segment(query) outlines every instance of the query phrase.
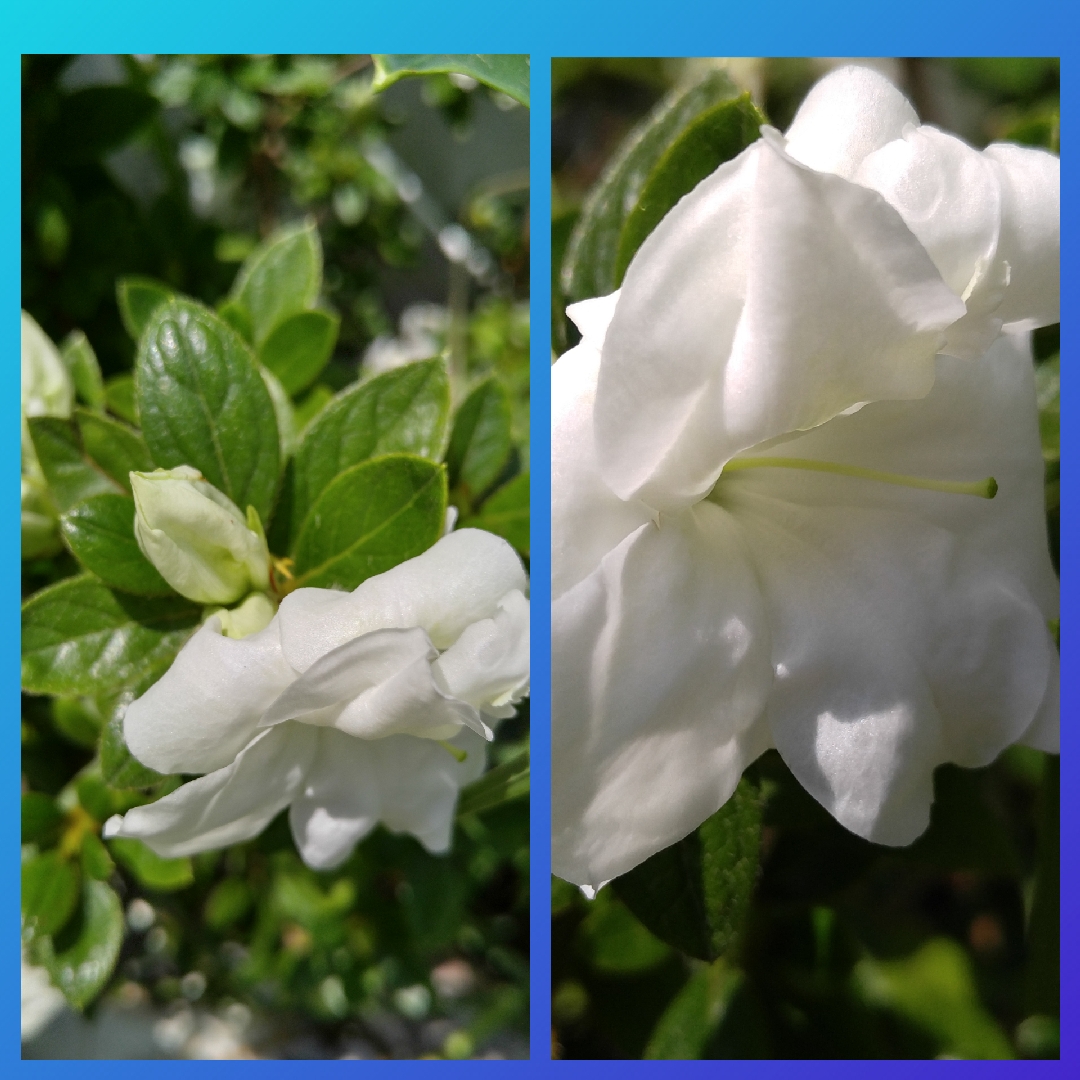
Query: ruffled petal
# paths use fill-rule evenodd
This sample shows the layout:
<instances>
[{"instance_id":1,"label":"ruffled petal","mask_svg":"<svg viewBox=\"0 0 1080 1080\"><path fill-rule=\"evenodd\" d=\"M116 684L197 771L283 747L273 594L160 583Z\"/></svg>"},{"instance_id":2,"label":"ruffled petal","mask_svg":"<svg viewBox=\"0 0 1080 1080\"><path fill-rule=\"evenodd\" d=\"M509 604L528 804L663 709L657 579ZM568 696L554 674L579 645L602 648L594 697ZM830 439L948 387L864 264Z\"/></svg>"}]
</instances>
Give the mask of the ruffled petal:
<instances>
[{"instance_id":1,"label":"ruffled petal","mask_svg":"<svg viewBox=\"0 0 1080 1080\"><path fill-rule=\"evenodd\" d=\"M349 641L319 658L271 704L262 718L261 727L293 720L320 726L332 726L356 738L375 739L395 734L409 734L440 739L454 735L463 724L487 732L472 707L447 697L435 683L430 662L438 656L424 630L417 628L375 631Z\"/></svg>"},{"instance_id":2,"label":"ruffled petal","mask_svg":"<svg viewBox=\"0 0 1080 1080\"><path fill-rule=\"evenodd\" d=\"M124 719L124 737L133 755L144 764L162 773L208 773L227 765L253 737L262 713L297 675L283 657L276 623L239 641L222 636L218 617L212 616L184 646L167 672L147 692L128 706Z\"/></svg>"},{"instance_id":3,"label":"ruffled petal","mask_svg":"<svg viewBox=\"0 0 1080 1080\"><path fill-rule=\"evenodd\" d=\"M1010 330L1024 331L1058 322L1060 317L1060 162L1058 157L1043 150L1004 144L990 144L983 153L996 169L1002 192L1002 229L998 250L1011 269L1009 284L997 314Z\"/></svg>"},{"instance_id":4,"label":"ruffled petal","mask_svg":"<svg viewBox=\"0 0 1080 1080\"><path fill-rule=\"evenodd\" d=\"M285 724L257 735L230 765L186 784L156 802L130 810L122 817L112 817L102 832L107 837L132 837L140 840L163 858L174 858L240 843L260 833L279 811L289 804L300 789L315 752L318 733L305 725Z\"/></svg>"},{"instance_id":5,"label":"ruffled petal","mask_svg":"<svg viewBox=\"0 0 1080 1080\"><path fill-rule=\"evenodd\" d=\"M555 601L552 614L553 646L553 870L577 884L594 886L625 871L693 830L730 796L747 761L747 748L761 738L745 734L761 711L772 679L768 641L758 589L730 517L712 504L641 527L605 557L595 572Z\"/></svg>"},{"instance_id":6,"label":"ruffled petal","mask_svg":"<svg viewBox=\"0 0 1080 1080\"><path fill-rule=\"evenodd\" d=\"M613 306L589 310L587 318L582 316L583 309L601 302L593 300L567 309L573 318L582 318L581 327L590 327L583 343L563 355L552 367L551 511L552 515L552 596L554 600L595 570L604 555L652 517L644 504L623 501L616 497L600 476L594 439L593 416L601 347Z\"/></svg>"},{"instance_id":7,"label":"ruffled petal","mask_svg":"<svg viewBox=\"0 0 1080 1080\"><path fill-rule=\"evenodd\" d=\"M864 158L885 144L901 136L906 125L918 125L918 116L903 94L882 75L870 69L856 66L845 66L824 77L807 94L786 134L788 153L811 168L852 179Z\"/></svg>"},{"instance_id":8,"label":"ruffled petal","mask_svg":"<svg viewBox=\"0 0 1080 1080\"><path fill-rule=\"evenodd\" d=\"M449 848L458 790L483 772L485 757L484 742L471 732L462 732L453 742L467 754L460 764L442 745L406 736L393 736L376 741L359 740L328 728L318 733L319 748L303 789L291 806L290 820L296 844L306 864L316 869L330 869L346 859L355 844L381 821L392 831L413 833L431 852L442 852Z\"/></svg>"},{"instance_id":9,"label":"ruffled petal","mask_svg":"<svg viewBox=\"0 0 1080 1080\"><path fill-rule=\"evenodd\" d=\"M945 285L926 252L893 208L874 192L835 176L809 170L784 153L776 133L766 137L720 168L680 202L642 245L628 270L604 344L596 399L595 430L601 474L617 496L639 499L657 510L680 510L703 497L733 454L783 433L811 428L863 401L921 398L933 385L934 359L946 327L964 315L964 303Z\"/></svg>"},{"instance_id":10,"label":"ruffled petal","mask_svg":"<svg viewBox=\"0 0 1080 1080\"><path fill-rule=\"evenodd\" d=\"M285 597L278 614L285 656L298 671L306 671L319 657L352 639L381 629L421 627L439 650L448 648L470 623L493 616L500 599L511 590L527 591L527 579L520 559L506 540L478 529L460 529L442 538L428 551L362 583L351 595L318 589L299 589Z\"/></svg>"}]
</instances>

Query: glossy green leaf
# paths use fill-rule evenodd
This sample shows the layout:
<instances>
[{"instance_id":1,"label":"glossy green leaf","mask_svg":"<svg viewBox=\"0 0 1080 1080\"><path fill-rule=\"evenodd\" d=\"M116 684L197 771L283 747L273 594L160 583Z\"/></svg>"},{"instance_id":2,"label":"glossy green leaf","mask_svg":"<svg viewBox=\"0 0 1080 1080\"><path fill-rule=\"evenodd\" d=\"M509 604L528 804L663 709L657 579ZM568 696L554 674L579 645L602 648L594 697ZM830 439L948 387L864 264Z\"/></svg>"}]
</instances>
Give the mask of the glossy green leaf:
<instances>
[{"instance_id":1,"label":"glossy green leaf","mask_svg":"<svg viewBox=\"0 0 1080 1080\"><path fill-rule=\"evenodd\" d=\"M70 374L78 397L93 409L100 410L105 406L105 394L101 371L96 355L85 334L79 330L74 330L65 339L60 348L61 355Z\"/></svg>"},{"instance_id":2,"label":"glossy green leaf","mask_svg":"<svg viewBox=\"0 0 1080 1080\"><path fill-rule=\"evenodd\" d=\"M129 691L121 696L101 733L100 750L100 765L102 778L110 787L120 790L149 788L163 780L163 775L141 764L130 752L124 740L123 729L123 716L126 706L139 694Z\"/></svg>"},{"instance_id":3,"label":"glossy green leaf","mask_svg":"<svg viewBox=\"0 0 1080 1080\"><path fill-rule=\"evenodd\" d=\"M741 974L720 960L716 963L698 968L664 1011L651 1035L643 1056L646 1060L695 1060L701 1057L710 1037L723 1020L734 993L743 980Z\"/></svg>"},{"instance_id":4,"label":"glossy green leaf","mask_svg":"<svg viewBox=\"0 0 1080 1080\"><path fill-rule=\"evenodd\" d=\"M701 115L737 97L737 91L725 72L714 72L694 85L674 90L630 134L593 189L572 232L561 271L562 291L570 301L610 294L622 282L617 270L623 229L657 164Z\"/></svg>"},{"instance_id":5,"label":"glossy green leaf","mask_svg":"<svg viewBox=\"0 0 1080 1080\"><path fill-rule=\"evenodd\" d=\"M290 395L295 395L313 383L326 365L332 355L340 324L339 316L319 309L297 313L284 319L273 328L259 350L259 359L279 380Z\"/></svg>"},{"instance_id":6,"label":"glossy green leaf","mask_svg":"<svg viewBox=\"0 0 1080 1080\"><path fill-rule=\"evenodd\" d=\"M84 874L89 878L106 882L112 875L114 868L114 864L109 852L96 833L88 832L83 837L81 848L81 862Z\"/></svg>"},{"instance_id":7,"label":"glossy green leaf","mask_svg":"<svg viewBox=\"0 0 1080 1080\"><path fill-rule=\"evenodd\" d=\"M35 594L22 607L22 682L28 692L66 695L95 694L129 686L170 660L195 628L201 616L201 607L180 598L151 599L115 592L90 575L66 579Z\"/></svg>"},{"instance_id":8,"label":"glossy green leaf","mask_svg":"<svg viewBox=\"0 0 1080 1080\"><path fill-rule=\"evenodd\" d=\"M222 319L235 329L242 338L249 344L254 344L254 330L250 314L245 306L236 300L226 299L217 304L217 312Z\"/></svg>"},{"instance_id":9,"label":"glossy green leaf","mask_svg":"<svg viewBox=\"0 0 1080 1080\"><path fill-rule=\"evenodd\" d=\"M250 316L254 343L260 347L276 326L291 315L312 308L318 299L322 278L322 251L316 224L310 219L300 224L279 230L258 246L244 262L229 297L245 308Z\"/></svg>"},{"instance_id":10,"label":"glossy green leaf","mask_svg":"<svg viewBox=\"0 0 1080 1080\"><path fill-rule=\"evenodd\" d=\"M48 851L32 858L22 864L21 889L21 902L24 931L28 936L50 935L58 932L72 916L79 899L79 873L77 868L54 851Z\"/></svg>"},{"instance_id":11,"label":"glossy green leaf","mask_svg":"<svg viewBox=\"0 0 1080 1080\"><path fill-rule=\"evenodd\" d=\"M138 275L120 277L117 282L117 302L123 324L133 340L138 341L156 309L163 304L175 298L176 294L171 288L156 280Z\"/></svg>"},{"instance_id":12,"label":"glossy green leaf","mask_svg":"<svg viewBox=\"0 0 1080 1080\"><path fill-rule=\"evenodd\" d=\"M455 416L447 456L451 488L462 488L469 502L479 499L498 478L508 461L512 448L510 403L506 392L496 378L492 377L479 384L464 401Z\"/></svg>"},{"instance_id":13,"label":"glossy green leaf","mask_svg":"<svg viewBox=\"0 0 1080 1080\"><path fill-rule=\"evenodd\" d=\"M269 519L278 477L280 456L277 426L272 400L248 346L228 325L207 309L191 301L178 299L157 308L140 341L136 365L136 396L144 437L156 464L162 468L191 465L242 509L253 504L263 520Z\"/></svg>"},{"instance_id":14,"label":"glossy green leaf","mask_svg":"<svg viewBox=\"0 0 1080 1080\"><path fill-rule=\"evenodd\" d=\"M27 421L35 450L58 510L64 512L83 499L103 493L118 493L123 489L84 453L75 424L68 420L49 417L34 417Z\"/></svg>"},{"instance_id":15,"label":"glossy green leaf","mask_svg":"<svg viewBox=\"0 0 1080 1080\"><path fill-rule=\"evenodd\" d=\"M663 850L612 882L614 891L647 928L663 940L691 956L712 961L737 946L759 870L759 856L762 800L759 788L745 777L727 803L686 838Z\"/></svg>"},{"instance_id":16,"label":"glossy green leaf","mask_svg":"<svg viewBox=\"0 0 1080 1080\"><path fill-rule=\"evenodd\" d=\"M525 106L529 106L529 88L530 82L529 57L525 55L499 54L483 55L450 55L409 54L405 55L373 55L376 73L373 89L380 91L407 76L443 73L461 73L506 94Z\"/></svg>"},{"instance_id":17,"label":"glossy green leaf","mask_svg":"<svg viewBox=\"0 0 1080 1080\"><path fill-rule=\"evenodd\" d=\"M75 415L85 454L108 476L130 493L131 487L129 474L133 471L149 471L155 468L148 449L140 433L122 423L100 414L78 409Z\"/></svg>"},{"instance_id":18,"label":"glossy green leaf","mask_svg":"<svg viewBox=\"0 0 1080 1080\"><path fill-rule=\"evenodd\" d=\"M57 806L53 798L43 793L30 791L21 795L21 840L22 844L35 843L42 847L46 847L56 843L63 820L63 814Z\"/></svg>"},{"instance_id":19,"label":"glossy green leaf","mask_svg":"<svg viewBox=\"0 0 1080 1080\"><path fill-rule=\"evenodd\" d=\"M334 391L324 384L320 383L313 387L301 401L297 403L294 409L294 420L298 433L303 433L305 428L327 407L334 398Z\"/></svg>"},{"instance_id":20,"label":"glossy green leaf","mask_svg":"<svg viewBox=\"0 0 1080 1080\"><path fill-rule=\"evenodd\" d=\"M282 461L287 461L295 451L297 434L294 411L290 396L276 376L265 367L259 364L259 373L269 394L274 411L276 424L279 436L279 450Z\"/></svg>"},{"instance_id":21,"label":"glossy green leaf","mask_svg":"<svg viewBox=\"0 0 1080 1080\"><path fill-rule=\"evenodd\" d=\"M184 888L194 880L191 859L186 857L171 859L161 858L142 842L133 838L115 838L109 841L109 847L118 862L134 876L142 886L151 890L161 892L175 891Z\"/></svg>"},{"instance_id":22,"label":"glossy green leaf","mask_svg":"<svg viewBox=\"0 0 1080 1080\"><path fill-rule=\"evenodd\" d=\"M55 726L71 741L88 749L92 749L96 747L103 724L103 718L95 698L85 696L77 698L53 698L51 702L52 719Z\"/></svg>"},{"instance_id":23,"label":"glossy green leaf","mask_svg":"<svg viewBox=\"0 0 1080 1080\"><path fill-rule=\"evenodd\" d=\"M47 969L53 982L65 995L70 1004L79 1009L86 1008L102 990L113 972L124 936L124 920L120 898L105 882L90 879L84 883L82 901L81 922L74 940L63 947L47 938L42 943L43 947L35 952L35 959Z\"/></svg>"},{"instance_id":24,"label":"glossy green leaf","mask_svg":"<svg viewBox=\"0 0 1080 1080\"><path fill-rule=\"evenodd\" d=\"M478 515L463 521L462 526L483 529L505 538L523 555L529 555L530 531L530 476L526 473L518 476L497 490L484 502Z\"/></svg>"},{"instance_id":25,"label":"glossy green leaf","mask_svg":"<svg viewBox=\"0 0 1080 1080\"><path fill-rule=\"evenodd\" d=\"M373 457L398 452L436 460L441 458L446 442L450 402L448 381L442 360L427 360L381 374L343 392L321 412L306 431L296 453L292 502L293 537L297 537L303 521L323 491L341 472Z\"/></svg>"},{"instance_id":26,"label":"glossy green leaf","mask_svg":"<svg viewBox=\"0 0 1080 1080\"><path fill-rule=\"evenodd\" d=\"M649 174L633 207L627 216L620 233L614 271L616 280L620 285L632 258L642 243L676 203L725 162L735 157L759 137L759 129L765 118L752 101L747 92L732 100L725 101L698 114L666 149Z\"/></svg>"},{"instance_id":27,"label":"glossy green leaf","mask_svg":"<svg viewBox=\"0 0 1080 1080\"><path fill-rule=\"evenodd\" d=\"M530 793L530 757L528 747L522 753L492 769L462 790L457 807L458 816L483 812Z\"/></svg>"},{"instance_id":28,"label":"glossy green leaf","mask_svg":"<svg viewBox=\"0 0 1080 1080\"><path fill-rule=\"evenodd\" d=\"M116 416L129 423L137 426L139 422L135 399L135 388L133 375L123 374L110 378L105 385L105 397L108 410Z\"/></svg>"},{"instance_id":29,"label":"glossy green leaf","mask_svg":"<svg viewBox=\"0 0 1080 1080\"><path fill-rule=\"evenodd\" d=\"M135 503L129 495L105 494L92 497L77 504L60 518L60 528L63 538L80 563L111 587L144 596L171 596L173 591L141 551L134 536Z\"/></svg>"},{"instance_id":30,"label":"glossy green leaf","mask_svg":"<svg viewBox=\"0 0 1080 1080\"><path fill-rule=\"evenodd\" d=\"M425 459L403 455L390 455L363 462L340 473L324 490L305 519L295 546L295 572L298 585L351 589L367 579L425 551L436 542L443 531L446 507L446 481L444 468Z\"/></svg>"}]
</instances>

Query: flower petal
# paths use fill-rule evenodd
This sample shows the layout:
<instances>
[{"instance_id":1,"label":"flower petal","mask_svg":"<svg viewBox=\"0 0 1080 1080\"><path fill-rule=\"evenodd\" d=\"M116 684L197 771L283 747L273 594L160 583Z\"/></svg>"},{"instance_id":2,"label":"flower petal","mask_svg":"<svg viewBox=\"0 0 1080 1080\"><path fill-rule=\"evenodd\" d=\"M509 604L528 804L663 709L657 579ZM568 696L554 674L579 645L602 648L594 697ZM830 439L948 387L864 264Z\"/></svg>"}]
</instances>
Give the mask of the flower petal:
<instances>
[{"instance_id":1,"label":"flower petal","mask_svg":"<svg viewBox=\"0 0 1080 1080\"><path fill-rule=\"evenodd\" d=\"M1005 144L992 144L983 151L997 171L1002 193L1002 230L999 245L1000 255L1010 265L1010 281L998 313L1009 330L1028 330L1058 322L1060 317L1060 162L1057 156L1042 150Z\"/></svg>"},{"instance_id":2,"label":"flower petal","mask_svg":"<svg viewBox=\"0 0 1080 1080\"><path fill-rule=\"evenodd\" d=\"M556 599L595 570L604 555L652 517L644 504L619 500L600 477L594 438L593 415L603 336L608 325L593 314L580 325L590 327L589 336L578 346L565 354L552 366L552 396L551 485L552 507L552 599ZM590 301L567 310L577 318ZM604 309L607 319L612 309Z\"/></svg>"},{"instance_id":3,"label":"flower petal","mask_svg":"<svg viewBox=\"0 0 1080 1080\"><path fill-rule=\"evenodd\" d=\"M444 537L426 552L364 582L351 595L316 589L299 589L285 597L278 614L285 657L301 673L329 651L357 637L380 629L421 627L439 650L449 647L469 624L494 615L500 598L515 588L525 593L528 582L520 559L506 540L481 530L463 528Z\"/></svg>"},{"instance_id":4,"label":"flower petal","mask_svg":"<svg viewBox=\"0 0 1080 1080\"><path fill-rule=\"evenodd\" d=\"M758 589L730 517L709 503L641 527L605 557L595 572L564 594L553 604L553 870L570 881L593 886L625 871L693 830L730 796L762 733L745 734L760 712L772 680L768 641Z\"/></svg>"},{"instance_id":5,"label":"flower petal","mask_svg":"<svg viewBox=\"0 0 1080 1080\"><path fill-rule=\"evenodd\" d=\"M316 869L332 868L347 858L354 845L381 820L393 831L413 833L433 853L448 850L458 790L483 772L485 753L483 740L470 732L462 732L453 742L468 753L461 764L440 744L407 736L393 736L375 741L359 740L329 728L318 733L319 749L301 794L294 801L289 815L294 837L305 863Z\"/></svg>"},{"instance_id":6,"label":"flower petal","mask_svg":"<svg viewBox=\"0 0 1080 1080\"><path fill-rule=\"evenodd\" d=\"M918 116L903 94L882 75L870 69L856 66L845 66L824 77L807 94L786 134L788 153L811 168L852 179L865 157L890 141L900 137L906 124L919 124Z\"/></svg>"},{"instance_id":7,"label":"flower petal","mask_svg":"<svg viewBox=\"0 0 1080 1080\"><path fill-rule=\"evenodd\" d=\"M188 783L153 803L130 810L123 816L109 819L102 834L108 837L130 837L140 839L163 858L179 857L239 843L260 833L279 811L289 804L299 789L316 750L316 733L309 726L286 724L257 735L230 765Z\"/></svg>"},{"instance_id":8,"label":"flower petal","mask_svg":"<svg viewBox=\"0 0 1080 1080\"><path fill-rule=\"evenodd\" d=\"M737 452L786 432L811 428L863 401L921 398L930 389L944 329L964 314L964 304L946 286L923 248L897 214L876 193L838 177L804 168L784 153L777 134L767 135L705 180L676 206L643 244L629 267L604 344L595 408L596 439L601 473L619 498L638 498L658 511L683 509L707 494L725 462Z\"/></svg>"},{"instance_id":9,"label":"flower petal","mask_svg":"<svg viewBox=\"0 0 1080 1080\"><path fill-rule=\"evenodd\" d=\"M238 641L222 636L218 617L211 617L184 646L167 672L147 692L128 706L124 719L124 737L133 755L144 764L163 773L207 773L229 764L254 735L262 713L297 675L283 658L277 623Z\"/></svg>"}]
</instances>

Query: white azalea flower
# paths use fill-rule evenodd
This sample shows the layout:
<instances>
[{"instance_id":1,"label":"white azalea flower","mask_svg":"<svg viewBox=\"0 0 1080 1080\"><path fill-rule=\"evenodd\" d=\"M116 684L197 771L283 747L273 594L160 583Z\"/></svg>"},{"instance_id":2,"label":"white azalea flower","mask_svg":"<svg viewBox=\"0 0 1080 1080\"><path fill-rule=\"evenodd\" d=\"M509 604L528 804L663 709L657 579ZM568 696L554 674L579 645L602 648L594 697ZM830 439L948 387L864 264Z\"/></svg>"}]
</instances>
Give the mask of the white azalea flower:
<instances>
[{"instance_id":1,"label":"white azalea flower","mask_svg":"<svg viewBox=\"0 0 1080 1080\"><path fill-rule=\"evenodd\" d=\"M1050 751L1057 748L1057 654L1045 622L1056 615L1057 587L1046 546L1040 452L1030 351L1022 334L1003 336L977 361L936 354L968 309L918 235L879 194L840 175L892 137L900 96L880 89L855 106L863 126L815 170L794 159L798 144L771 133L705 180L662 221L631 262L621 292L570 308L584 340L553 368L553 871L570 881L594 888L686 835L727 801L747 763L774 745L802 784L847 828L878 843L909 844L928 824L934 767L945 761L980 767L1018 739ZM1012 264L1009 290L1032 274L1038 299L1009 321L1044 320L1051 309L1041 251L1031 250L1033 264Z\"/></svg>"},{"instance_id":2,"label":"white azalea flower","mask_svg":"<svg viewBox=\"0 0 1080 1080\"><path fill-rule=\"evenodd\" d=\"M270 578L270 557L260 523L244 515L230 499L202 477L196 468L182 466L172 469L130 473L136 511L133 530L140 549L167 582L182 596L206 604L229 604L251 591L268 589Z\"/></svg>"},{"instance_id":3,"label":"white azalea flower","mask_svg":"<svg viewBox=\"0 0 1080 1080\"><path fill-rule=\"evenodd\" d=\"M301 857L316 869L337 865L380 820L394 831L411 832L433 853L448 849L458 789L483 772L488 723L513 712L512 705L528 692L528 608L525 572L513 549L501 538L468 528L443 538L425 553L363 583L352 593L300 588L286 597L271 624L240 641L223 636L218 616L211 617L182 650L164 677L128 707L123 726L131 753L158 772L206 773L155 803L134 809L106 824L106 835L138 837L163 856L172 857L236 843L256 835L286 806Z\"/></svg>"}]
</instances>

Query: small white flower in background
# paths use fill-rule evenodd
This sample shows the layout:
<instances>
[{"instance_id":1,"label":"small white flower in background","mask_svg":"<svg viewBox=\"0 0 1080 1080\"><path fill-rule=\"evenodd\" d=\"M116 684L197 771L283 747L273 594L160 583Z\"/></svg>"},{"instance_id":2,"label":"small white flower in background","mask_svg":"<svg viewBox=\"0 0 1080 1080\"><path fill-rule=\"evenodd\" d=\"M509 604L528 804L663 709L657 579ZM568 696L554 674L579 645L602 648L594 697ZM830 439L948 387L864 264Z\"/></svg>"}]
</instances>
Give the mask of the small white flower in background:
<instances>
[{"instance_id":1,"label":"small white flower in background","mask_svg":"<svg viewBox=\"0 0 1080 1080\"><path fill-rule=\"evenodd\" d=\"M236 505L192 468L181 466L173 469L129 473L136 506L134 529L139 548L167 582L182 596L206 604L230 604L253 590L269 589L270 557L258 518L245 517Z\"/></svg>"},{"instance_id":2,"label":"small white flower in background","mask_svg":"<svg viewBox=\"0 0 1080 1080\"><path fill-rule=\"evenodd\" d=\"M157 802L108 821L105 835L138 837L162 856L173 857L239 842L255 836L286 806L301 857L315 869L336 866L380 820L394 831L412 833L433 853L448 849L458 789L483 773L489 724L513 714L513 705L528 693L529 655L527 580L519 558L505 540L470 528L446 536L425 553L367 581L351 593L301 588L287 596L269 626L239 641L222 636L218 617L211 617L182 650L166 675L128 708L124 722L125 739L136 758L161 773L206 773Z\"/></svg>"},{"instance_id":3,"label":"small white flower in background","mask_svg":"<svg viewBox=\"0 0 1080 1080\"><path fill-rule=\"evenodd\" d=\"M1057 318L1057 230L1044 208L1058 206L1056 160L1037 151L998 147L985 158L1003 166L996 202L981 188L962 216L947 198L915 226L915 179L883 180L894 140L916 145L925 165L918 183L952 193L971 161L931 129L914 129L911 106L878 75L845 68L813 90L786 141L773 130L705 180L674 208L638 250L619 293L570 308L584 340L554 365L552 399L553 871L578 885L597 887L685 836L727 801L747 764L774 745L803 786L847 828L878 843L909 844L928 824L933 770L944 761L981 767L1016 740L1056 752L1058 736L1057 653L1046 624L1057 612L1057 584L1047 550L1031 349L1022 333L997 336L1003 322L1025 329ZM898 205L850 178L884 149L873 179ZM984 341L985 356L969 358L953 329L967 320L963 342Z\"/></svg>"}]
</instances>

